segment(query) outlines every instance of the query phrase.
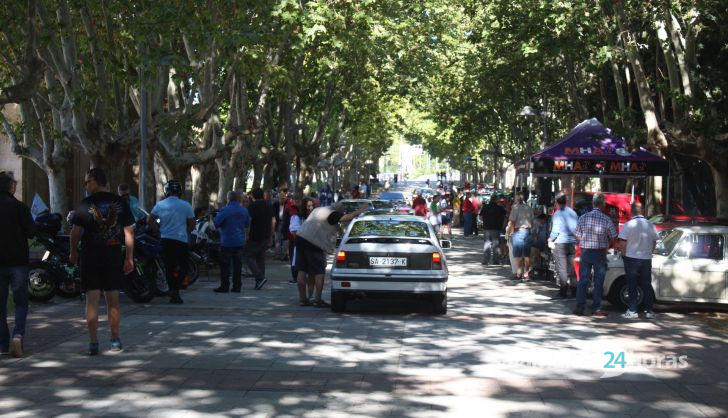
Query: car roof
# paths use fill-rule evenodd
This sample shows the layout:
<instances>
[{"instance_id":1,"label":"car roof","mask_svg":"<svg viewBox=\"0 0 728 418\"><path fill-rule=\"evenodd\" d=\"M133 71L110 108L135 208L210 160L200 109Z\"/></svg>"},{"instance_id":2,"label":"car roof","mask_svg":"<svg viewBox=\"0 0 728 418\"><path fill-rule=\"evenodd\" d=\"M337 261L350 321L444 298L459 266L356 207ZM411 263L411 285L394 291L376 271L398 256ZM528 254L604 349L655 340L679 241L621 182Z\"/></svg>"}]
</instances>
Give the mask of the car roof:
<instances>
[{"instance_id":1,"label":"car roof","mask_svg":"<svg viewBox=\"0 0 728 418\"><path fill-rule=\"evenodd\" d=\"M405 221L427 223L424 218L412 215L400 214L365 214L367 213L361 215L354 220L359 221L365 221L388 220L392 220Z\"/></svg>"},{"instance_id":2,"label":"car roof","mask_svg":"<svg viewBox=\"0 0 728 418\"><path fill-rule=\"evenodd\" d=\"M674 229L679 230L686 232L701 233L711 233L724 234L728 233L728 226L714 225L690 225L688 226L680 226Z\"/></svg>"}]
</instances>

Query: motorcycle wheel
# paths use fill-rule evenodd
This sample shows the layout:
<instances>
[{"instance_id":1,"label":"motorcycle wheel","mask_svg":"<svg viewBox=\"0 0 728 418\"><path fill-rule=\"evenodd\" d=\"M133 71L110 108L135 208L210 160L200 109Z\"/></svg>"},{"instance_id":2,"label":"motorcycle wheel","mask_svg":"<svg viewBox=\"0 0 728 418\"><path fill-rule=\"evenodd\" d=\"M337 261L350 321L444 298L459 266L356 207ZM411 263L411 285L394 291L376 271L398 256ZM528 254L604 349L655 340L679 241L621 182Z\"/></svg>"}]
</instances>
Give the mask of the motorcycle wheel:
<instances>
[{"instance_id":1,"label":"motorcycle wheel","mask_svg":"<svg viewBox=\"0 0 728 418\"><path fill-rule=\"evenodd\" d=\"M154 281L157 273L153 271L153 275L149 275L146 271L140 271L141 269L137 268L129 274L125 275L123 282L125 294L131 298L135 303L148 303L154 298L156 287Z\"/></svg>"},{"instance_id":2,"label":"motorcycle wheel","mask_svg":"<svg viewBox=\"0 0 728 418\"><path fill-rule=\"evenodd\" d=\"M30 263L28 274L28 283L29 299L38 302L47 302L55 296L58 288L58 274L52 266L41 261Z\"/></svg>"}]
</instances>

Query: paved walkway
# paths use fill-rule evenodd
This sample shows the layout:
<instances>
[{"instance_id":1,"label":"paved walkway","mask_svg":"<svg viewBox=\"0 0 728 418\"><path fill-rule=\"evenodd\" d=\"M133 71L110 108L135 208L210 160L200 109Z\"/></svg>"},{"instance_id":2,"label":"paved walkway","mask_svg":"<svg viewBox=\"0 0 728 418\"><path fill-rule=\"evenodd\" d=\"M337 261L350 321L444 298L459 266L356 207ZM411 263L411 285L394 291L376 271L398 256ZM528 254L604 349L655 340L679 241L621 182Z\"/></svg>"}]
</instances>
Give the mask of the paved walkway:
<instances>
[{"instance_id":1,"label":"paved walkway","mask_svg":"<svg viewBox=\"0 0 728 418\"><path fill-rule=\"evenodd\" d=\"M289 276L283 262L271 262L268 285L261 291L252 291L252 279L241 294L215 294L211 290L218 283L207 277L183 294L185 305L170 305L160 298L147 305L123 303L122 337L126 350L115 354L107 351L109 334L104 320L101 325L102 354L94 358L84 355L87 344L81 301L56 298L51 304L34 306L30 317L25 359L0 358L0 416L27 417L68 416L230 417L234 416L289 417L351 417L388 416L411 417L668 416L728 416L728 338L694 315L663 311L655 321L626 322L614 311L605 319L570 316L573 302L554 301L555 289L542 282L518 283L509 280L509 267L484 267L479 264L480 241L457 239L447 256L451 272L448 315L439 317L431 314L428 307L412 302L351 303L345 314L334 314L330 310L298 306L295 289L285 283ZM616 357L624 351L627 368L604 369L609 350Z\"/></svg>"}]
</instances>

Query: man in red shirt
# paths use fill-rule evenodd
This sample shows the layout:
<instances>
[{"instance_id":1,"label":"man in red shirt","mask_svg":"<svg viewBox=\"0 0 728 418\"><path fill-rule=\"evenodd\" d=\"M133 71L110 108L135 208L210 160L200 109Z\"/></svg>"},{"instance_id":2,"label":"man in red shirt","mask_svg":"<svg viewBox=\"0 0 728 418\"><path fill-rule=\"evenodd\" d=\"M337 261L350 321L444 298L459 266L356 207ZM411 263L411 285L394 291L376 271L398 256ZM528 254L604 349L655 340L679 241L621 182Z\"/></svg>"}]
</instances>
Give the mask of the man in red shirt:
<instances>
[{"instance_id":1,"label":"man in red shirt","mask_svg":"<svg viewBox=\"0 0 728 418\"><path fill-rule=\"evenodd\" d=\"M469 190L466 194L462 204L462 208L464 220L464 236L468 237L473 234L474 229L475 217L476 211L472 200L471 193Z\"/></svg>"},{"instance_id":2,"label":"man in red shirt","mask_svg":"<svg viewBox=\"0 0 728 418\"><path fill-rule=\"evenodd\" d=\"M472 202L473 208L472 210L474 215L473 216L473 224L472 230L474 235L478 236L477 220L477 216L479 212L481 207L481 203L478 197L476 192L473 192L471 197L470 200Z\"/></svg>"},{"instance_id":3,"label":"man in red shirt","mask_svg":"<svg viewBox=\"0 0 728 418\"><path fill-rule=\"evenodd\" d=\"M413 199L412 206L414 210L414 215L425 217L427 214L427 204L426 200L422 196L422 192L418 190L417 196Z\"/></svg>"}]
</instances>

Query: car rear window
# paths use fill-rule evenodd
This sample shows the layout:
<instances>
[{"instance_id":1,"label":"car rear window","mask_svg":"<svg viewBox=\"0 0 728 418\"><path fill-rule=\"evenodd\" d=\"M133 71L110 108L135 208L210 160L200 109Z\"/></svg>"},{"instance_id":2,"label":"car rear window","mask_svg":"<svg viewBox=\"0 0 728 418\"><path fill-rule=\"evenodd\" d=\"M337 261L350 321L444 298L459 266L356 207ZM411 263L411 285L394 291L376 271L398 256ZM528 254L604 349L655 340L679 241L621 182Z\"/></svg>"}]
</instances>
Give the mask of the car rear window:
<instances>
[{"instance_id":1,"label":"car rear window","mask_svg":"<svg viewBox=\"0 0 728 418\"><path fill-rule=\"evenodd\" d=\"M366 202L362 202L350 201L348 202L342 202L343 207L346 214L352 213L354 212Z\"/></svg>"},{"instance_id":2,"label":"car rear window","mask_svg":"<svg viewBox=\"0 0 728 418\"><path fill-rule=\"evenodd\" d=\"M405 199L403 194L401 193L387 192L379 194L379 199L382 200L403 200Z\"/></svg>"},{"instance_id":3,"label":"car rear window","mask_svg":"<svg viewBox=\"0 0 728 418\"><path fill-rule=\"evenodd\" d=\"M394 219L389 219L385 220L367 220L357 221L352 227L349 237L362 237L366 236L385 237L401 237L424 238L429 238L429 231L426 223L418 221L402 221Z\"/></svg>"}]
</instances>

